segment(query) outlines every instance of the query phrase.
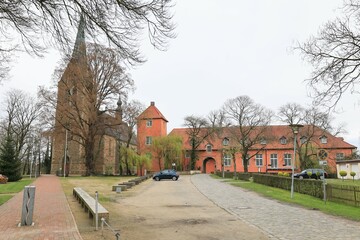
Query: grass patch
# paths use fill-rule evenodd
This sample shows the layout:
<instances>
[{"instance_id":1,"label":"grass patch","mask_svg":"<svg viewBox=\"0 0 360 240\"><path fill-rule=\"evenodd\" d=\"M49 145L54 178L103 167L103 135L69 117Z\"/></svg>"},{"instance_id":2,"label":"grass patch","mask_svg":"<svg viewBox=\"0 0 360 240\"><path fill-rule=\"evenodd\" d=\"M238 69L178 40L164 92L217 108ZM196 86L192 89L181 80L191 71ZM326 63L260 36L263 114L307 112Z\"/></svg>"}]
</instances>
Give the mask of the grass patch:
<instances>
[{"instance_id":1,"label":"grass patch","mask_svg":"<svg viewBox=\"0 0 360 240\"><path fill-rule=\"evenodd\" d=\"M0 205L4 204L6 202L13 197L13 195L1 194L0 197Z\"/></svg>"},{"instance_id":2,"label":"grass patch","mask_svg":"<svg viewBox=\"0 0 360 240\"><path fill-rule=\"evenodd\" d=\"M14 196L14 194L19 192L23 190L25 186L26 186L32 183L35 179L25 178L22 179L16 182L9 182L5 184L0 184L0 205L4 204L6 202Z\"/></svg>"},{"instance_id":3,"label":"grass patch","mask_svg":"<svg viewBox=\"0 0 360 240\"><path fill-rule=\"evenodd\" d=\"M274 199L284 202L298 205L304 207L308 209L318 210L331 215L338 216L351 220L360 221L360 208L348 205L337 203L327 201L326 204L323 200L304 194L294 192L294 197L292 200L290 196L290 191L285 190L255 183L249 182L238 180L229 180L228 183L238 187L252 191L258 193L263 196ZM243 184L245 182L248 184Z\"/></svg>"},{"instance_id":4,"label":"grass patch","mask_svg":"<svg viewBox=\"0 0 360 240\"><path fill-rule=\"evenodd\" d=\"M23 190L25 186L26 186L33 182L35 179L24 178L16 182L9 182L5 184L0 184L0 194L17 193Z\"/></svg>"}]
</instances>

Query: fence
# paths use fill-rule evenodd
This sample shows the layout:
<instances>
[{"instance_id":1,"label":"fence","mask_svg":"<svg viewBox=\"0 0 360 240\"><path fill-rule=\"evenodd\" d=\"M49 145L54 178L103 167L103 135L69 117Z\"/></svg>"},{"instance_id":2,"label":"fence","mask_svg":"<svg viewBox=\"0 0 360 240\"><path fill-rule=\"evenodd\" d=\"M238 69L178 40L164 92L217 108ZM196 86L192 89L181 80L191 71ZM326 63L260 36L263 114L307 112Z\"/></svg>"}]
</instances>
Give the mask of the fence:
<instances>
[{"instance_id":1,"label":"fence","mask_svg":"<svg viewBox=\"0 0 360 240\"><path fill-rule=\"evenodd\" d=\"M356 206L359 207L360 205L360 187L358 186L354 186L338 185L328 184L326 188L327 190L327 200L335 202L343 203Z\"/></svg>"}]
</instances>

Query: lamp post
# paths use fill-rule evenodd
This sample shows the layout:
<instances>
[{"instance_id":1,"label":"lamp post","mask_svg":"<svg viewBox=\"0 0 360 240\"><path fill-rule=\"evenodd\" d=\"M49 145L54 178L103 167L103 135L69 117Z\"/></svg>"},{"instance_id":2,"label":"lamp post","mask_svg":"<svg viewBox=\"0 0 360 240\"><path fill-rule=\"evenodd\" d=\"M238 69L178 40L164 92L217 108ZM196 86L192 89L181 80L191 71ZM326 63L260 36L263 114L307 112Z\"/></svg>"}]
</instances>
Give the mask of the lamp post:
<instances>
[{"instance_id":1,"label":"lamp post","mask_svg":"<svg viewBox=\"0 0 360 240\"><path fill-rule=\"evenodd\" d=\"M293 124L289 125L291 127L294 137L294 154L291 166L292 168L291 186L291 199L293 198L294 192L294 167L296 159L296 144L297 134L299 133L299 129L304 126L303 125L297 124Z\"/></svg>"}]
</instances>

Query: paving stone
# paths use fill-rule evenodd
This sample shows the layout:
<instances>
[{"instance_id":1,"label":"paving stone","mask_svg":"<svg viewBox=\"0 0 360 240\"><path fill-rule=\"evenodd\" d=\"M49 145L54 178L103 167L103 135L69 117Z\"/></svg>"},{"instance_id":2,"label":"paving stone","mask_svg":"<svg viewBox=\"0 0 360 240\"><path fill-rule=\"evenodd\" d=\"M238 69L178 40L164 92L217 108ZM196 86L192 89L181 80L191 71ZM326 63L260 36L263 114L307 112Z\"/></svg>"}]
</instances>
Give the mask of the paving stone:
<instances>
[{"instance_id":1,"label":"paving stone","mask_svg":"<svg viewBox=\"0 0 360 240\"><path fill-rule=\"evenodd\" d=\"M37 239L50 239L54 240L67 239L78 240L82 239L77 227L58 177L51 175L43 175L35 180L32 185L36 186L35 194L34 213L33 218L34 226L26 226L18 227L18 223L20 223L23 197L23 191L15 195L14 197L4 204L0 206L0 239L15 240L24 239L28 240Z\"/></svg>"},{"instance_id":2,"label":"paving stone","mask_svg":"<svg viewBox=\"0 0 360 240\"><path fill-rule=\"evenodd\" d=\"M270 239L294 240L313 239L322 240L328 239L351 240L360 239L360 223L325 214L315 210L310 210L284 203L262 197L255 193L227 184L218 179L214 179L205 174L193 175L191 181L198 189L201 192L217 205L242 220L256 227L267 234Z\"/></svg>"}]
</instances>

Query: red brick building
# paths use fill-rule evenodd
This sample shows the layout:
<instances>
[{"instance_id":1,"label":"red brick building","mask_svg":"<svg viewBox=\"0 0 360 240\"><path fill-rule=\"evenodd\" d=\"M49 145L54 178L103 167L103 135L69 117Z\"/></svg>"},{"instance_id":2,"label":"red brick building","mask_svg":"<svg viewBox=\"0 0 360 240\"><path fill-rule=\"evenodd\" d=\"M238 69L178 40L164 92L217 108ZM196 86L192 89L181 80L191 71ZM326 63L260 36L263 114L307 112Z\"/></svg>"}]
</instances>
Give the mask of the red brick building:
<instances>
[{"instance_id":1,"label":"red brick building","mask_svg":"<svg viewBox=\"0 0 360 240\"><path fill-rule=\"evenodd\" d=\"M142 154L148 154L152 155L150 149L152 142L155 137L161 137L167 135L167 123L168 121L158 109L155 105L155 102L151 102L149 107L138 117L137 128L137 136L138 152ZM160 169L156 163L156 159L152 156L152 167L151 171L159 171Z\"/></svg>"},{"instance_id":2,"label":"red brick building","mask_svg":"<svg viewBox=\"0 0 360 240\"><path fill-rule=\"evenodd\" d=\"M286 125L274 125L268 127L264 135L264 139L252 147L249 152L248 171L253 172L273 173L282 172L290 172L292 159L294 154L294 135L290 127ZM296 172L300 171L299 152L303 154L306 148L307 155L316 163L320 161L327 163L326 170L330 172L336 172L336 161L351 155L356 149L356 147L344 141L344 139L332 135L328 132L316 127L308 125L302 127L297 135L297 149L302 149L301 151L297 151L295 169ZM197 150L198 159L195 166L196 169L206 173L210 173L216 171L221 171L223 166L225 171L234 172L234 164L231 156L225 153L229 146L234 145L229 128L223 128L220 134L214 135L203 142ZM153 101L150 106L141 114L138 120L138 147L139 153L150 153L151 142L153 137L166 136L167 120L155 106ZM172 130L169 134L180 136L183 140L183 152L180 169L183 170L189 170L190 162L190 155L191 147L187 133L186 128L177 128ZM237 172L243 172L244 168L241 153L239 152L235 154ZM152 171L158 171L157 164L153 164Z\"/></svg>"}]
</instances>

